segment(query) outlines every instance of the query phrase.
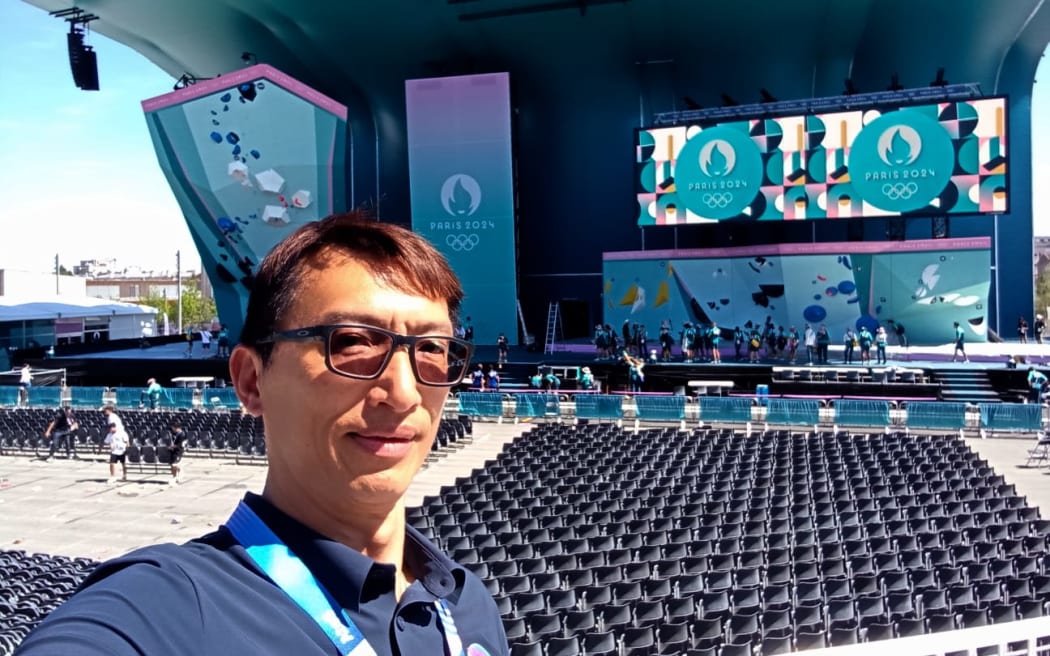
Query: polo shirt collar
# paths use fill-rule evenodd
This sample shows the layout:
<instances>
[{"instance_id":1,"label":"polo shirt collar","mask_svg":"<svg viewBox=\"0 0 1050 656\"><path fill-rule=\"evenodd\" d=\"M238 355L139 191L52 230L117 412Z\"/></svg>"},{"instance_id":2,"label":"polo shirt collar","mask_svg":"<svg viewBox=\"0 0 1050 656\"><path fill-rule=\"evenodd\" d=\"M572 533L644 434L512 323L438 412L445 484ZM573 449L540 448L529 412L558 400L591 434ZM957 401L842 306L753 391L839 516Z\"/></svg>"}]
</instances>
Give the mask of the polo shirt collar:
<instances>
[{"instance_id":1,"label":"polo shirt collar","mask_svg":"<svg viewBox=\"0 0 1050 656\"><path fill-rule=\"evenodd\" d=\"M362 604L383 595L392 593L394 585L394 566L377 562L357 551L317 532L280 510L260 495L248 492L243 500L307 567L324 587L332 594L340 606L357 611ZM416 573L418 581L434 599L451 597L462 588L466 571L442 553L414 527L406 525L405 562Z\"/></svg>"}]
</instances>

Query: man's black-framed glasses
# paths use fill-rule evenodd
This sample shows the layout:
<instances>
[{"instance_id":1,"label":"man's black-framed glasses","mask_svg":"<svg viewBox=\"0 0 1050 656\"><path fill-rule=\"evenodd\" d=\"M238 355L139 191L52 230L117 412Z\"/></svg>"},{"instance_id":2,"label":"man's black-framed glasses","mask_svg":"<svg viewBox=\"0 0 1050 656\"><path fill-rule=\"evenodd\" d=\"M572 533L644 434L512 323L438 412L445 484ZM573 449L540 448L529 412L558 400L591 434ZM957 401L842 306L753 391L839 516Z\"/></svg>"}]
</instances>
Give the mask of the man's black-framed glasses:
<instances>
[{"instance_id":1,"label":"man's black-framed glasses","mask_svg":"<svg viewBox=\"0 0 1050 656\"><path fill-rule=\"evenodd\" d=\"M325 359L328 369L335 374L355 379L370 380L379 377L387 366L395 349L402 345L407 346L413 371L418 382L430 386L452 386L460 382L466 374L473 348L471 343L455 337L440 335L405 335L373 326L358 324L339 324L314 326L275 332L257 343L264 344L282 341L323 341L325 345Z\"/></svg>"}]
</instances>

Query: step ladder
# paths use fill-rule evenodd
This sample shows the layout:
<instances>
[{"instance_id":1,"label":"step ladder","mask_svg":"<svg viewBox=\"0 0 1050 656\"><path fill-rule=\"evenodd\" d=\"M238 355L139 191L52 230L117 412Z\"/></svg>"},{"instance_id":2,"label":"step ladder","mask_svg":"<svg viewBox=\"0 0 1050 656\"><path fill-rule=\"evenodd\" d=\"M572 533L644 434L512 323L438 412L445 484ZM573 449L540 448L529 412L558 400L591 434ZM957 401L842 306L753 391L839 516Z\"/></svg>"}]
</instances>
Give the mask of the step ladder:
<instances>
[{"instance_id":1,"label":"step ladder","mask_svg":"<svg viewBox=\"0 0 1050 656\"><path fill-rule=\"evenodd\" d=\"M532 346L535 342L535 338L532 334L528 332L521 304L520 299L516 299L518 317L525 346L528 347Z\"/></svg>"},{"instance_id":2,"label":"step ladder","mask_svg":"<svg viewBox=\"0 0 1050 656\"><path fill-rule=\"evenodd\" d=\"M560 306L560 302L551 302L548 309L547 328L545 340L544 353L549 354L553 353L556 340L562 333L561 327Z\"/></svg>"}]
</instances>

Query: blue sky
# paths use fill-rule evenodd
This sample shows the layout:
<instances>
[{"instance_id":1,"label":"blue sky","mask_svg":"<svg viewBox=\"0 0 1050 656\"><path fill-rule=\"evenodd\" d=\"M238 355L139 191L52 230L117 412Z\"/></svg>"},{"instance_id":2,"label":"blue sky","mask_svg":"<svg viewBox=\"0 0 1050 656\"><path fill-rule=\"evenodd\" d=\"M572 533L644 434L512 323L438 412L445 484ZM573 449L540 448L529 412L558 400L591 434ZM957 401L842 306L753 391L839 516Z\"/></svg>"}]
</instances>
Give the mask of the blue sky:
<instances>
[{"instance_id":1,"label":"blue sky","mask_svg":"<svg viewBox=\"0 0 1050 656\"><path fill-rule=\"evenodd\" d=\"M115 258L123 265L174 271L176 250L182 250L183 269L199 269L200 261L178 207L157 162L140 105L141 100L171 91L174 80L137 52L94 33L86 40L98 53L101 92L82 92L72 83L65 43L66 23L20 0L0 0L0 23L6 26L0 44L0 195L5 200L0 211L0 268L51 271L56 252L67 267L83 259ZM1050 235L1050 121L1036 122L1033 128L1033 152L1040 154L1033 163L1035 234ZM1050 109L1050 67L1043 59L1033 99L1033 116L1045 115Z\"/></svg>"},{"instance_id":2,"label":"blue sky","mask_svg":"<svg viewBox=\"0 0 1050 656\"><path fill-rule=\"evenodd\" d=\"M117 258L120 264L175 271L175 251L181 249L183 269L199 269L200 261L180 211L157 162L140 105L141 100L171 91L174 80L137 52L94 33L86 40L98 52L100 92L86 92L75 88L69 67L65 35L69 25L20 0L0 0L0 23L6 27L0 46L0 197L5 199L1 210L0 269L52 270L56 252L68 267L82 259Z\"/></svg>"}]
</instances>

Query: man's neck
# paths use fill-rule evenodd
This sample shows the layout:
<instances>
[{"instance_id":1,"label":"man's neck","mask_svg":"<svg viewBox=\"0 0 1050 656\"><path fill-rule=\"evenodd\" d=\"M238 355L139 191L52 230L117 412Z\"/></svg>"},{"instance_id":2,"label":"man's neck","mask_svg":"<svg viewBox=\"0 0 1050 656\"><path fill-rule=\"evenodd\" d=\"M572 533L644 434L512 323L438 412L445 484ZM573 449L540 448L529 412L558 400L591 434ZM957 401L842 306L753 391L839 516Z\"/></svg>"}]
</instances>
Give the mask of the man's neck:
<instances>
[{"instance_id":1,"label":"man's neck","mask_svg":"<svg viewBox=\"0 0 1050 656\"><path fill-rule=\"evenodd\" d=\"M378 562L395 565L399 571L403 569L405 532L404 507L400 500L392 506L353 507L341 506L334 507L329 504L316 502L302 490L288 490L268 479L263 491L262 496L281 511L325 537L341 543Z\"/></svg>"}]
</instances>

